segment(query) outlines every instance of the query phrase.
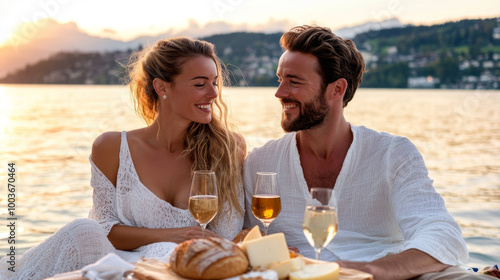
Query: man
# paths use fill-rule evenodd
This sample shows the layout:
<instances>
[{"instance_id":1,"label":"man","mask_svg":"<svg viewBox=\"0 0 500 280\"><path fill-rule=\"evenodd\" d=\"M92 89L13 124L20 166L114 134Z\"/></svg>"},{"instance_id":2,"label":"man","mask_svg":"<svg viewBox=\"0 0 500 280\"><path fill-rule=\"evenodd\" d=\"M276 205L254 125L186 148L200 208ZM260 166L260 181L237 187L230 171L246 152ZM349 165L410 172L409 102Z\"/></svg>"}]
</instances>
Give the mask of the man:
<instances>
[{"instance_id":1,"label":"man","mask_svg":"<svg viewBox=\"0 0 500 280\"><path fill-rule=\"evenodd\" d=\"M372 273L376 279L405 279L426 273L441 271L449 267L466 264L468 257L468 252L459 227L445 207L443 199L434 189L421 155L416 148L408 139L374 131L367 128L354 126L346 121L342 110L352 99L365 69L363 58L351 40L345 40L335 35L328 28L301 26L294 28L282 36L280 43L285 50L280 59L277 74L280 84L275 95L283 105L282 126L286 134L280 139L271 141L250 153L245 164L246 212L245 227L262 224L252 215L251 205L255 176L258 171L277 172L282 206L282 211L270 226L269 233L284 232L289 247L297 247L304 256L314 258L314 250L303 235L302 224L306 200L310 188L334 188L337 203L339 227L335 238L321 253L322 260L337 261L342 266Z\"/></svg>"}]
</instances>

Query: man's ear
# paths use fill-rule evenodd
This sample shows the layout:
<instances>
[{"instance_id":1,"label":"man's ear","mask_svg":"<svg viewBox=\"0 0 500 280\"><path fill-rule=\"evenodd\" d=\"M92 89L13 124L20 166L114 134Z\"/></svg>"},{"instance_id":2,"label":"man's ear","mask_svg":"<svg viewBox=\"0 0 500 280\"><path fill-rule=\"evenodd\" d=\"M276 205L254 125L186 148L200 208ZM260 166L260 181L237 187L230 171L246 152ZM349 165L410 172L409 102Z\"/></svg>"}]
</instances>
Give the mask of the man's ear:
<instances>
[{"instance_id":1,"label":"man's ear","mask_svg":"<svg viewBox=\"0 0 500 280\"><path fill-rule=\"evenodd\" d=\"M162 80L163 79L155 78L153 81L153 86L157 94L160 97L167 94L169 86L169 83Z\"/></svg>"},{"instance_id":2,"label":"man's ear","mask_svg":"<svg viewBox=\"0 0 500 280\"><path fill-rule=\"evenodd\" d=\"M347 88L348 83L347 83L346 79L342 78L340 78L335 81L327 85L326 92L331 99L332 97L332 100L339 100L343 101L343 98Z\"/></svg>"}]
</instances>

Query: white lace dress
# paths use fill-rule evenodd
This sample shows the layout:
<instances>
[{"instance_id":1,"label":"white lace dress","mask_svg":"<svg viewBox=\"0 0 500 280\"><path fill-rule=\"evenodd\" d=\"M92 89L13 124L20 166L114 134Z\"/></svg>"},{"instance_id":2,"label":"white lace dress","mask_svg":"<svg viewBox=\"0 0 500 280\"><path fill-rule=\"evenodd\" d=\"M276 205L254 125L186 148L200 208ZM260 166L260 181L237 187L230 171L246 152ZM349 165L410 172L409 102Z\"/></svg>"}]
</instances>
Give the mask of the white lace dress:
<instances>
[{"instance_id":1,"label":"white lace dress","mask_svg":"<svg viewBox=\"0 0 500 280\"><path fill-rule=\"evenodd\" d=\"M91 185L94 189L93 198L93 207L89 214L89 219L78 219L62 228L39 245L30 249L16 260L16 273L7 270L6 258L0 259L0 279L41 279L60 273L79 269L88 264L95 262L108 253L113 252L130 262L136 262L140 257L153 258L165 258L176 247L177 243L167 242L155 243L140 247L132 251L126 251L116 250L106 237L114 224L121 224L135 227L158 228L176 228L199 225L192 217L187 209L176 208L169 203L160 199L141 183L134 167L128 146L126 132L122 132L116 188L90 159L92 169L91 176ZM235 210L229 212L229 205L225 204L221 214L216 217L216 227L208 226L209 229L224 238L231 240L239 233L243 225L243 216ZM241 187L238 197L240 205L243 205L244 195Z\"/></svg>"}]
</instances>

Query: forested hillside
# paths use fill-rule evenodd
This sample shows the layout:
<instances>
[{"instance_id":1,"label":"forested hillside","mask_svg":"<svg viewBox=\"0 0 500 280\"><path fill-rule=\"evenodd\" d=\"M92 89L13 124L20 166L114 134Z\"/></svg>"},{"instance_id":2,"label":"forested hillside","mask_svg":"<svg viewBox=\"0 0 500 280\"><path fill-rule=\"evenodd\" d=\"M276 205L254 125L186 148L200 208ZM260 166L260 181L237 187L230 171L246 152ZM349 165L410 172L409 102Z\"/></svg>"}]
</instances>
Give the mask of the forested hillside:
<instances>
[{"instance_id":1,"label":"forested hillside","mask_svg":"<svg viewBox=\"0 0 500 280\"><path fill-rule=\"evenodd\" d=\"M365 76L363 86L368 87L439 87L462 88L475 88L479 87L494 88L499 88L500 66L500 19L489 19L487 20L466 20L430 26L409 26L402 28L389 29L381 30L375 33L365 33L357 35L353 40L365 56L369 72Z\"/></svg>"}]
</instances>

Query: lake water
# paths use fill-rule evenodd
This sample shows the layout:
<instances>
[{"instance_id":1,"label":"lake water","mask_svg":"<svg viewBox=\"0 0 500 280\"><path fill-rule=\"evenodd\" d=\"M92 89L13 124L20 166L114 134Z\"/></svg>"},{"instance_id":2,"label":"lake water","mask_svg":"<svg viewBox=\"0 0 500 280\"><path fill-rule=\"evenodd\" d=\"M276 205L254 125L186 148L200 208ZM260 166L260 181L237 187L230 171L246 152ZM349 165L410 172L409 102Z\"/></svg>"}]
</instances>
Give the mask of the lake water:
<instances>
[{"instance_id":1,"label":"lake water","mask_svg":"<svg viewBox=\"0 0 500 280\"><path fill-rule=\"evenodd\" d=\"M145 126L133 112L127 86L0 85L0 178L2 187L0 191L0 214L5 225L9 216L7 202L7 164L14 161L16 165L16 248L18 254L39 243L62 226L76 218L87 217L92 201L91 197L89 156L92 142L101 132L128 130ZM364 125L373 129L405 136L411 139L423 155L436 189L444 198L448 209L461 226L470 252L469 266L482 267L500 262L500 91L359 89L353 100L345 110L347 120L356 125ZM280 138L283 134L279 124L281 107L275 97L273 88L228 88L223 92L231 111L231 118L247 141L249 151L271 139ZM9 245L7 227L3 225L0 229L0 252L3 257Z\"/></svg>"}]
</instances>

